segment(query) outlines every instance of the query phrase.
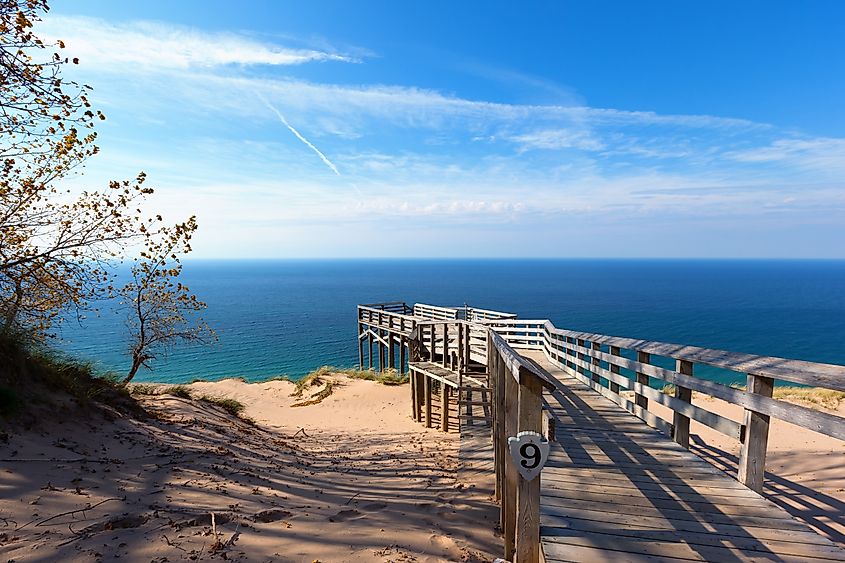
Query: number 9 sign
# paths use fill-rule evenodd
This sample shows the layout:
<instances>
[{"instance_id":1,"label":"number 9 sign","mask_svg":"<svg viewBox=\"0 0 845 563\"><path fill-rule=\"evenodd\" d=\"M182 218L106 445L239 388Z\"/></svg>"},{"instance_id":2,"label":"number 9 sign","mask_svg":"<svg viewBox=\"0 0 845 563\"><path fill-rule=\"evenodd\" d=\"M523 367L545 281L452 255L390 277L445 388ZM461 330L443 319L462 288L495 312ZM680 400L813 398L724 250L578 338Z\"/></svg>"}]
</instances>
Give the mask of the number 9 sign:
<instances>
[{"instance_id":1,"label":"number 9 sign","mask_svg":"<svg viewBox=\"0 0 845 563\"><path fill-rule=\"evenodd\" d=\"M548 459L549 451L549 442L538 433L530 431L524 431L517 434L517 436L508 438L508 445L512 459L519 473L525 480L530 481L537 477Z\"/></svg>"}]
</instances>

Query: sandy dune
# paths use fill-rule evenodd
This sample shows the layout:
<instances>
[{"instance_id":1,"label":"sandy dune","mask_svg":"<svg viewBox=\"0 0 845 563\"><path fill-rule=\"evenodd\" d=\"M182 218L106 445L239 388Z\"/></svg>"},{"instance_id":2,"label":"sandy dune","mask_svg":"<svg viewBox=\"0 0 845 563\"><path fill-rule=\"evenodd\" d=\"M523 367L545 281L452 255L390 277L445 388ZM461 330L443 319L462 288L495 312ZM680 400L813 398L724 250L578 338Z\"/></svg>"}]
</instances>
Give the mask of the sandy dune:
<instances>
[{"instance_id":1,"label":"sandy dune","mask_svg":"<svg viewBox=\"0 0 845 563\"><path fill-rule=\"evenodd\" d=\"M233 397L243 402L257 426L249 425L206 403L164 395L142 399L154 418L144 422L127 419L54 420L35 431L11 432L10 441L0 447L0 559L19 561L103 561L119 559L149 562L222 559L256 561L490 561L500 550L500 539L493 533L498 514L485 483L462 482L457 459L457 435L422 429L408 417L407 386L389 387L366 381L342 379L334 394L318 405L292 409L291 384L277 381L251 385L235 380L190 385L193 394Z\"/></svg>"}]
</instances>

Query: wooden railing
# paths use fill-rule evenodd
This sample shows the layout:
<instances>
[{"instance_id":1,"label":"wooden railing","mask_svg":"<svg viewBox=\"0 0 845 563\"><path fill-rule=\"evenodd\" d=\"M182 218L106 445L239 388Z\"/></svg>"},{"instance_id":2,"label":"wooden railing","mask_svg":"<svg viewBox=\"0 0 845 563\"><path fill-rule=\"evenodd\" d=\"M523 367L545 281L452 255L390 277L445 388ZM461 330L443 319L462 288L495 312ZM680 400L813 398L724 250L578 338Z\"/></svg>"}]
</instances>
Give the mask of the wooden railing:
<instances>
[{"instance_id":1,"label":"wooden railing","mask_svg":"<svg viewBox=\"0 0 845 563\"><path fill-rule=\"evenodd\" d=\"M420 318L432 320L443 320L458 319L459 315L459 310L456 308L438 306L420 303L418 303L413 306L413 315Z\"/></svg>"},{"instance_id":2,"label":"wooden railing","mask_svg":"<svg viewBox=\"0 0 845 563\"><path fill-rule=\"evenodd\" d=\"M517 319L517 314L496 311L465 306L463 312L465 320L473 322L502 319Z\"/></svg>"},{"instance_id":3,"label":"wooden railing","mask_svg":"<svg viewBox=\"0 0 845 563\"><path fill-rule=\"evenodd\" d=\"M519 474L508 450L508 438L525 431L543 433L543 403L542 394L544 387L553 390L555 383L517 354L504 338L490 329L487 344L488 371L492 393L494 463L496 479L495 495L500 504L500 523L503 533L505 561L538 562L540 555L539 534L540 476L528 481Z\"/></svg>"},{"instance_id":4,"label":"wooden railing","mask_svg":"<svg viewBox=\"0 0 845 563\"><path fill-rule=\"evenodd\" d=\"M694 420L740 441L742 445L737 479L756 492L762 491L771 417L845 441L845 418L773 398L774 381L781 381L819 388L845 391L845 366L736 353L690 346L616 337L558 329L549 320L496 320L485 323L514 348L538 349L543 351L550 362L688 448L690 420ZM706 409L706 403L691 404L693 391L744 407L744 415L741 423ZM710 366L735 373L747 383L743 389L694 376L697 365ZM651 400L672 410L673 418L670 423L648 409ZM671 393L663 392L667 384L671 384ZM653 382L662 384L662 389L654 388Z\"/></svg>"}]
</instances>

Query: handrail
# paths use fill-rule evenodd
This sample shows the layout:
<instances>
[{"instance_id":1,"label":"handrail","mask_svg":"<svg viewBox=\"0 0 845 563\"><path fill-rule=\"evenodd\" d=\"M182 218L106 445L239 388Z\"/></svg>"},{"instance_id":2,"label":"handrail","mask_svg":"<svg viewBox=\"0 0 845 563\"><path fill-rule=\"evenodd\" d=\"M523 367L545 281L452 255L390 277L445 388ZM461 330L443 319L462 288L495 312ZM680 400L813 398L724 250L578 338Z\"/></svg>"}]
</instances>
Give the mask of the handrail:
<instances>
[{"instance_id":1,"label":"handrail","mask_svg":"<svg viewBox=\"0 0 845 563\"><path fill-rule=\"evenodd\" d=\"M548 320L505 320L484 322L516 349L540 349L550 362L673 438L684 447L689 447L690 418L742 442L738 479L757 492L762 491L770 416L845 441L845 417L772 398L774 381L779 380L829 389L845 390L845 366L746 354L689 346L558 329ZM700 404L692 404L693 390L745 408L742 424L710 411ZM748 380L745 390L692 375L696 364L712 366L740 374ZM649 400L654 400L673 411L672 423L664 420L648 409ZM674 392L670 394L652 387L649 378L656 378L674 386ZM660 366L654 356L675 360L675 370ZM634 402L622 395L624 391L634 392Z\"/></svg>"}]
</instances>

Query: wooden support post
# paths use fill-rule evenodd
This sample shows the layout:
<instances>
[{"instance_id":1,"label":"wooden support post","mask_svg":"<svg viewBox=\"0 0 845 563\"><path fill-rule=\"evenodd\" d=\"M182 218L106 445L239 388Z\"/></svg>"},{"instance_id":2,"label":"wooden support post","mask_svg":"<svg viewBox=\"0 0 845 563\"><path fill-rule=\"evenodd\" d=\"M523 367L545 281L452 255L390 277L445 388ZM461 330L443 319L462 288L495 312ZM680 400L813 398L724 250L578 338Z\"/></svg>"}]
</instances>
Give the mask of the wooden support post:
<instances>
[{"instance_id":1,"label":"wooden support post","mask_svg":"<svg viewBox=\"0 0 845 563\"><path fill-rule=\"evenodd\" d=\"M395 347L395 340L394 335L391 331L387 331L388 351L388 366L391 370L396 368Z\"/></svg>"},{"instance_id":2,"label":"wooden support post","mask_svg":"<svg viewBox=\"0 0 845 563\"><path fill-rule=\"evenodd\" d=\"M761 493L763 489L770 417L767 415L746 409L744 418L745 430L745 439L741 448L739 463L738 480L754 491ZM774 379L767 377L748 374L747 379L747 392L756 393L768 397L772 397Z\"/></svg>"},{"instance_id":3,"label":"wooden support post","mask_svg":"<svg viewBox=\"0 0 845 563\"><path fill-rule=\"evenodd\" d=\"M364 325L359 322L358 325L359 363L359 370L363 370L364 368Z\"/></svg>"},{"instance_id":4,"label":"wooden support post","mask_svg":"<svg viewBox=\"0 0 845 563\"><path fill-rule=\"evenodd\" d=\"M465 333L464 342L463 340L464 348L463 354L464 360L463 373L467 373L471 359L471 350L470 343L471 333L471 329L469 325L464 325ZM489 370L488 373L489 376Z\"/></svg>"},{"instance_id":5,"label":"wooden support post","mask_svg":"<svg viewBox=\"0 0 845 563\"><path fill-rule=\"evenodd\" d=\"M449 386L441 382L441 430L448 433L449 425Z\"/></svg>"},{"instance_id":6,"label":"wooden support post","mask_svg":"<svg viewBox=\"0 0 845 563\"><path fill-rule=\"evenodd\" d=\"M503 523L502 523L505 560L514 561L514 553L516 529L518 473L507 451L507 438L516 436L519 430L518 406L519 392L519 385L511 371L502 362L501 375L504 382L504 453L506 458L503 463L505 471L502 506Z\"/></svg>"},{"instance_id":7,"label":"wooden support post","mask_svg":"<svg viewBox=\"0 0 845 563\"><path fill-rule=\"evenodd\" d=\"M522 563L539 563L540 557L540 513L540 475L528 482L519 475L518 483L516 529L515 544L515 561ZM526 431L542 432L542 385L541 380L526 370L521 372L522 382L519 386L519 432Z\"/></svg>"},{"instance_id":8,"label":"wooden support post","mask_svg":"<svg viewBox=\"0 0 845 563\"><path fill-rule=\"evenodd\" d=\"M448 369L450 366L449 350L448 329L448 324L444 322L443 327L443 355L442 366Z\"/></svg>"},{"instance_id":9,"label":"wooden support post","mask_svg":"<svg viewBox=\"0 0 845 563\"><path fill-rule=\"evenodd\" d=\"M689 449L689 436L690 418L674 410L673 423L673 439L685 448ZM676 360L676 372L686 375L693 376L693 363L685 360ZM676 385L675 390L675 397L690 404L692 400L692 391L688 388Z\"/></svg>"},{"instance_id":10,"label":"wooden support post","mask_svg":"<svg viewBox=\"0 0 845 563\"><path fill-rule=\"evenodd\" d=\"M465 360L463 355L464 347L463 343L464 339L464 331L465 325L459 323L457 326L457 371L460 373L464 370Z\"/></svg>"},{"instance_id":11,"label":"wooden support post","mask_svg":"<svg viewBox=\"0 0 845 563\"><path fill-rule=\"evenodd\" d=\"M417 422L423 422L423 410L425 381L426 377L419 372L416 372L416 378L415 382L416 388L416 400Z\"/></svg>"},{"instance_id":12,"label":"wooden support post","mask_svg":"<svg viewBox=\"0 0 845 563\"><path fill-rule=\"evenodd\" d=\"M436 332L436 325L432 324L428 326L430 330L429 338L430 342L429 343L429 361L434 364L435 358Z\"/></svg>"},{"instance_id":13,"label":"wooden support post","mask_svg":"<svg viewBox=\"0 0 845 563\"><path fill-rule=\"evenodd\" d=\"M618 394L620 391L620 387L618 383L611 381L610 384L610 390L613 392ZM610 354L614 356L620 356L621 352L620 348L616 346L610 346ZM615 374L620 374L621 372L619 366L611 363L610 366L610 371Z\"/></svg>"},{"instance_id":14,"label":"wooden support post","mask_svg":"<svg viewBox=\"0 0 845 563\"><path fill-rule=\"evenodd\" d=\"M498 383L498 379L496 375L496 357L493 352L491 344L491 338L488 333L487 342L487 365L488 381L492 391L492 415L493 419L492 434L494 465L495 480L494 495L494 500L499 501L501 497L500 484L500 470L499 435L499 418L498 401L501 396L497 389ZM460 399L460 390L458 396Z\"/></svg>"},{"instance_id":15,"label":"wooden support post","mask_svg":"<svg viewBox=\"0 0 845 563\"><path fill-rule=\"evenodd\" d=\"M593 382L600 384L601 377L597 371L592 371L591 378ZM590 345L591 350L600 351L600 344L596 342L591 342ZM597 358L591 358L591 365L600 366L600 360Z\"/></svg>"},{"instance_id":16,"label":"wooden support post","mask_svg":"<svg viewBox=\"0 0 845 563\"><path fill-rule=\"evenodd\" d=\"M412 415L412 419L416 422L418 422L417 394L416 377L416 372L411 369L410 378L411 404Z\"/></svg>"},{"instance_id":17,"label":"wooden support post","mask_svg":"<svg viewBox=\"0 0 845 563\"><path fill-rule=\"evenodd\" d=\"M373 370L373 338L372 327L368 325L368 366L369 370Z\"/></svg>"},{"instance_id":18,"label":"wooden support post","mask_svg":"<svg viewBox=\"0 0 845 563\"><path fill-rule=\"evenodd\" d=\"M378 364L379 372L383 372L385 368L385 354L384 335L384 331L379 328L377 333L379 337L378 342Z\"/></svg>"},{"instance_id":19,"label":"wooden support post","mask_svg":"<svg viewBox=\"0 0 845 563\"><path fill-rule=\"evenodd\" d=\"M432 419L432 382L431 378L426 375L424 378L424 388L425 410L426 427L431 428L433 424Z\"/></svg>"},{"instance_id":20,"label":"wooden support post","mask_svg":"<svg viewBox=\"0 0 845 563\"><path fill-rule=\"evenodd\" d=\"M636 392L635 397L635 403L646 411L648 408L648 398ZM637 371L636 376L637 382L645 386L649 386L649 375ZM637 361L641 363L650 363L650 353L639 351L637 353Z\"/></svg>"},{"instance_id":21,"label":"wooden support post","mask_svg":"<svg viewBox=\"0 0 845 563\"><path fill-rule=\"evenodd\" d=\"M400 336L399 345L399 371L402 376L406 373L406 362L405 353L407 340L405 336Z\"/></svg>"}]
</instances>

